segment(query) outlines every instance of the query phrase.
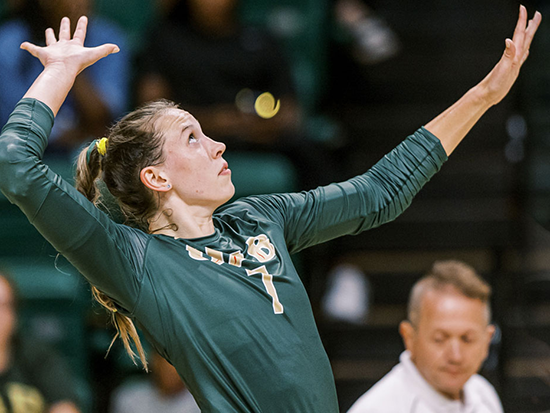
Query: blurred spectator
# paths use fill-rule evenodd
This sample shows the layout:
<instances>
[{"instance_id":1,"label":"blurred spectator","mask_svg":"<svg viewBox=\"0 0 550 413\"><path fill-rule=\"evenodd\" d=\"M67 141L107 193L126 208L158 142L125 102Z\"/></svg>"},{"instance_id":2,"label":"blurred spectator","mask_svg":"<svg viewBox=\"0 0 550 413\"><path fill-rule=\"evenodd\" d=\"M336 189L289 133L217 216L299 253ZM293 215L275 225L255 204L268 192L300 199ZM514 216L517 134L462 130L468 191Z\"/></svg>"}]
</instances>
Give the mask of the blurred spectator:
<instances>
[{"instance_id":1,"label":"blurred spectator","mask_svg":"<svg viewBox=\"0 0 550 413\"><path fill-rule=\"evenodd\" d=\"M489 346L495 327L489 324L491 317L489 300L491 289L471 268L460 261L435 262L430 272L413 286L409 299L408 320L401 323L400 330L407 350L401 354L400 363L366 393L357 400L347 413L388 412L394 413L403 412L442 413L454 412L502 413L502 407L497 394L487 380L476 374L488 354Z\"/></svg>"},{"instance_id":2,"label":"blurred spectator","mask_svg":"<svg viewBox=\"0 0 550 413\"><path fill-rule=\"evenodd\" d=\"M51 148L58 151L69 152L91 137L100 137L112 121L126 109L128 97L129 75L129 58L126 52L124 33L113 23L93 15L93 0L18 0L10 11L9 17L0 27L0 72L3 80L0 84L0 124L5 124L12 109L43 69L41 62L29 54L19 51L20 44L24 41L30 41L39 45L44 44L44 27L52 27L57 33L60 20L63 16L69 16L74 25L80 15L87 15L93 23L89 25L85 46L94 46L108 42L119 44L121 52L97 63L79 75L66 101L56 117L56 122L50 137Z\"/></svg>"},{"instance_id":3,"label":"blurred spectator","mask_svg":"<svg viewBox=\"0 0 550 413\"><path fill-rule=\"evenodd\" d=\"M151 358L151 379L148 378L140 381L135 381L131 379L126 383L123 383L113 394L110 413L200 413L200 410L192 396L187 389L173 366L169 363L156 352Z\"/></svg>"},{"instance_id":4,"label":"blurred spectator","mask_svg":"<svg viewBox=\"0 0 550 413\"><path fill-rule=\"evenodd\" d=\"M391 23L384 15L384 9L392 8L378 3L376 9L370 0L331 0L332 10L331 16L333 28L328 50L327 69L329 74L327 88L320 105L322 110L345 119L350 108L361 108L365 105L370 104L377 106L385 103L387 93L379 91L378 73L384 73L400 63L395 59L402 54L406 55L402 42L397 32L392 28ZM347 135L349 147L355 147L356 136Z\"/></svg>"},{"instance_id":5,"label":"blurred spectator","mask_svg":"<svg viewBox=\"0 0 550 413\"><path fill-rule=\"evenodd\" d=\"M354 58L360 63L366 65L376 64L384 61L396 55L399 51L400 47L400 43L396 34L386 22L361 0L336 0L334 7L335 18L338 25L346 31L350 39L351 48Z\"/></svg>"},{"instance_id":6,"label":"blurred spectator","mask_svg":"<svg viewBox=\"0 0 550 413\"><path fill-rule=\"evenodd\" d=\"M78 413L75 383L62 359L52 351L43 345L27 339L16 333L17 321L17 298L13 283L4 275L0 274L0 412L51 413Z\"/></svg>"},{"instance_id":7,"label":"blurred spectator","mask_svg":"<svg viewBox=\"0 0 550 413\"><path fill-rule=\"evenodd\" d=\"M208 136L226 143L232 151L243 150L279 152L288 157L294 164L304 187L310 188L332 180L330 163L322 149L307 140L301 125L301 109L296 96L288 62L275 39L265 30L240 23L237 13L238 0L176 0L171 4L166 2L166 17L158 23L149 37L151 40L139 59L137 82L137 101L141 103L162 98L171 99L193 114L200 122ZM255 99L265 92L271 93L280 103L278 112L270 118L260 117L255 109Z\"/></svg>"},{"instance_id":8,"label":"blurred spectator","mask_svg":"<svg viewBox=\"0 0 550 413\"><path fill-rule=\"evenodd\" d=\"M328 275L327 286L327 290L322 300L322 307L324 316L330 321L339 322L345 322L353 324L363 324L367 321L371 300L371 286L368 277L355 265L347 263L340 263L331 269Z\"/></svg>"}]
</instances>

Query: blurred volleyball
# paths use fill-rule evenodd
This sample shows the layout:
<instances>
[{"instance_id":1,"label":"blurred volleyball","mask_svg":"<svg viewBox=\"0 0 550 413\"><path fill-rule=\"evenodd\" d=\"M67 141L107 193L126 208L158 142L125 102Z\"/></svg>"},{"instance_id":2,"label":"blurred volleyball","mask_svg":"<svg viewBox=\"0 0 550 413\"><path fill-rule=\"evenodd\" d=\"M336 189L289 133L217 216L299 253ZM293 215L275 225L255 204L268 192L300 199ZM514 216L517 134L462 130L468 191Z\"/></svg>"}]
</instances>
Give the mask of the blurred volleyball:
<instances>
[{"instance_id":1,"label":"blurred volleyball","mask_svg":"<svg viewBox=\"0 0 550 413\"><path fill-rule=\"evenodd\" d=\"M261 117L265 119L271 118L277 114L280 108L280 100L276 101L272 94L268 92L266 92L259 95L256 99L254 106L256 113Z\"/></svg>"}]
</instances>

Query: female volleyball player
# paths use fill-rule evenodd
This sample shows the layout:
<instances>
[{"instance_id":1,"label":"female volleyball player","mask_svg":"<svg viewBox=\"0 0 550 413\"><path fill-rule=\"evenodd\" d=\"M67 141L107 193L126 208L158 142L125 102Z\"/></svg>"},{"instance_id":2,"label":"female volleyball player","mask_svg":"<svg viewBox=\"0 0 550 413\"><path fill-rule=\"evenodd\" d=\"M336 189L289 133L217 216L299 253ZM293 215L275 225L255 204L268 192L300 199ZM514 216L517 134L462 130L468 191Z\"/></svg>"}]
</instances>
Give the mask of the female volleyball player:
<instances>
[{"instance_id":1,"label":"female volleyball player","mask_svg":"<svg viewBox=\"0 0 550 413\"><path fill-rule=\"evenodd\" d=\"M234 194L230 170L222 156L226 147L204 135L195 117L167 102L155 102L127 115L112 128L108 138L92 143L80 156L77 175L77 191L40 161L52 123L79 71L118 49L111 43L94 48L83 47L87 22L82 16L71 39L69 19L62 19L58 39L51 28L46 31L46 48L24 43L22 47L41 60L45 68L14 110L0 137L0 189L12 202L17 204L47 240L91 282L98 298L112 313L126 346L132 335L144 364L145 359L131 319L136 321L155 348L176 367L203 412L338 412L338 406L331 368L317 331L307 295L292 264L289 254L344 234L354 234L385 223L400 214L487 109L502 100L517 77L542 16L537 13L528 24L526 10L522 7L512 40L507 40L502 58L488 76L441 115L414 133L364 175L307 192L249 197L222 207ZM125 216L125 224L116 223L106 211L107 187Z\"/></svg>"}]
</instances>

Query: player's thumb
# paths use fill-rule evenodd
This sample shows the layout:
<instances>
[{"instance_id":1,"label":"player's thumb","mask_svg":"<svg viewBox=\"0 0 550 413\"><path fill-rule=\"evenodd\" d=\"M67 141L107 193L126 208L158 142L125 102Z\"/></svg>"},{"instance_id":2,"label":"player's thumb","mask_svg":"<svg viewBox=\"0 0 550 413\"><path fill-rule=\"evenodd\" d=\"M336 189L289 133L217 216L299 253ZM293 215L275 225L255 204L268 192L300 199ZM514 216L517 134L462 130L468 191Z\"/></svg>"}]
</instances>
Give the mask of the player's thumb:
<instances>
[{"instance_id":1,"label":"player's thumb","mask_svg":"<svg viewBox=\"0 0 550 413\"><path fill-rule=\"evenodd\" d=\"M39 54L40 47L28 42L23 42L20 46L20 48L27 51L32 55L35 57L38 57L38 52Z\"/></svg>"},{"instance_id":2,"label":"player's thumb","mask_svg":"<svg viewBox=\"0 0 550 413\"><path fill-rule=\"evenodd\" d=\"M118 46L114 44L103 44L103 45L92 48L93 52L94 62L114 53L118 53L120 50Z\"/></svg>"},{"instance_id":3,"label":"player's thumb","mask_svg":"<svg viewBox=\"0 0 550 413\"><path fill-rule=\"evenodd\" d=\"M504 57L510 59L514 59L514 57L516 53L516 47L514 43L511 39L507 38L505 41L505 46Z\"/></svg>"},{"instance_id":4,"label":"player's thumb","mask_svg":"<svg viewBox=\"0 0 550 413\"><path fill-rule=\"evenodd\" d=\"M88 48L87 51L86 57L83 63L78 73L79 73L87 67L92 65L101 59L113 53L118 53L120 50L117 45L113 44L105 44L96 47Z\"/></svg>"}]
</instances>

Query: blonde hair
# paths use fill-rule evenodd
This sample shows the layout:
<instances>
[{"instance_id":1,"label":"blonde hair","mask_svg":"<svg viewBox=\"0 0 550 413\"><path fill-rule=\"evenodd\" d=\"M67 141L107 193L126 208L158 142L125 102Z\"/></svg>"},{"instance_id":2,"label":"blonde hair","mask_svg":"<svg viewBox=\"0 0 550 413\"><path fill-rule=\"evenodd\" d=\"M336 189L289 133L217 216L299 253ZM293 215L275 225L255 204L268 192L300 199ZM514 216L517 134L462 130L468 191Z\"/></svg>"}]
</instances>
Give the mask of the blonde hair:
<instances>
[{"instance_id":1,"label":"blonde hair","mask_svg":"<svg viewBox=\"0 0 550 413\"><path fill-rule=\"evenodd\" d=\"M110 344L106 354L108 354L114 343L119 336L122 340L126 351L134 363L137 364L135 360L136 354L132 349L130 339L134 342L140 360L145 370L148 371L148 364L144 350L136 328L132 320L128 317L119 313L112 299L95 287L91 285L92 294L95 299L106 309L110 312L111 321L117 331Z\"/></svg>"},{"instance_id":2,"label":"blonde hair","mask_svg":"<svg viewBox=\"0 0 550 413\"><path fill-rule=\"evenodd\" d=\"M463 262L454 260L438 261L434 263L431 269L426 275L416 282L412 289L409 297L408 310L408 318L412 325L417 325L419 318L422 299L427 291L441 291L450 288L454 289L466 297L479 300L486 305L487 313L487 320L489 323L491 316L490 300L491 292L491 288L476 272L472 267Z\"/></svg>"},{"instance_id":3,"label":"blonde hair","mask_svg":"<svg viewBox=\"0 0 550 413\"><path fill-rule=\"evenodd\" d=\"M128 114L112 127L108 135L107 152L101 153L95 144L83 149L78 157L75 185L78 190L99 208L105 211L114 219L130 226L149 232L149 221L159 208L158 195L143 185L140 179L140 172L145 166L157 165L163 162L163 147L164 139L161 132L156 130L155 123L167 110L179 108L175 103L165 100L161 100L149 103ZM131 346L132 340L144 369L148 370L147 360L138 333L132 320L118 311L114 301L108 296L92 285L92 295L111 315L111 320L117 332L110 345L108 352L117 338L121 338L125 348L134 363L136 355Z\"/></svg>"}]
</instances>

